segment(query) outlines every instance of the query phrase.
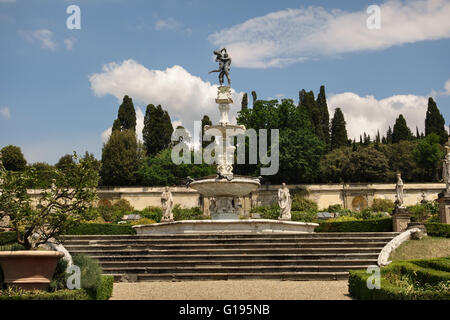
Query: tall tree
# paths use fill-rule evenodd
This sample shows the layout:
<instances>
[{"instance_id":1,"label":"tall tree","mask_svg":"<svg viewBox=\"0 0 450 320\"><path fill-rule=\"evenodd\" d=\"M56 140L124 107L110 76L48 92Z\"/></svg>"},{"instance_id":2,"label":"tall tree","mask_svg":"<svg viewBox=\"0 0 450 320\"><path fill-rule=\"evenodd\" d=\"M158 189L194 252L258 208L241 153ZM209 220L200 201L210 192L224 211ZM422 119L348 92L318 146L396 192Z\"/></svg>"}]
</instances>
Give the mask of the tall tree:
<instances>
[{"instance_id":1,"label":"tall tree","mask_svg":"<svg viewBox=\"0 0 450 320\"><path fill-rule=\"evenodd\" d=\"M152 104L149 104L146 109L144 120L143 136L144 146L146 150L146 154L149 156L153 156L162 150L170 146L173 129L170 117L167 111L162 109L161 104L156 107Z\"/></svg>"},{"instance_id":2,"label":"tall tree","mask_svg":"<svg viewBox=\"0 0 450 320\"><path fill-rule=\"evenodd\" d=\"M15 171L21 171L25 170L27 162L22 152L20 147L12 145L8 145L1 149L0 152L1 157L0 159L3 163L3 165L6 170Z\"/></svg>"},{"instance_id":3,"label":"tall tree","mask_svg":"<svg viewBox=\"0 0 450 320\"><path fill-rule=\"evenodd\" d=\"M56 168L60 170L64 170L75 163L72 155L70 154L65 154L67 155L62 156L55 165Z\"/></svg>"},{"instance_id":4,"label":"tall tree","mask_svg":"<svg viewBox=\"0 0 450 320\"><path fill-rule=\"evenodd\" d=\"M253 101L253 106L254 106L257 100L257 95L255 91L252 91L251 93Z\"/></svg>"},{"instance_id":5,"label":"tall tree","mask_svg":"<svg viewBox=\"0 0 450 320\"><path fill-rule=\"evenodd\" d=\"M315 99L313 91L311 91L306 93L299 107L305 109L309 116L310 120L313 125L314 132L321 141L325 141L323 128L322 123L323 123L322 118L321 112Z\"/></svg>"},{"instance_id":6,"label":"tall tree","mask_svg":"<svg viewBox=\"0 0 450 320\"><path fill-rule=\"evenodd\" d=\"M136 114L134 106L131 98L127 95L125 95L122 103L119 108L118 113L118 118L114 121L113 128L114 132L120 128L121 131L127 130L131 130L135 131L136 125Z\"/></svg>"},{"instance_id":7,"label":"tall tree","mask_svg":"<svg viewBox=\"0 0 450 320\"><path fill-rule=\"evenodd\" d=\"M443 155L442 148L439 143L440 138L436 133L431 133L423 139L419 140L418 144L414 150L413 155L414 159L419 167L425 170L426 174L426 179L429 181L438 181L438 170L439 164Z\"/></svg>"},{"instance_id":8,"label":"tall tree","mask_svg":"<svg viewBox=\"0 0 450 320\"><path fill-rule=\"evenodd\" d=\"M244 93L241 104L241 110L249 109L248 108L248 97L247 93Z\"/></svg>"},{"instance_id":9,"label":"tall tree","mask_svg":"<svg viewBox=\"0 0 450 320\"><path fill-rule=\"evenodd\" d=\"M387 144L391 144L392 142L392 134L393 134L391 126L389 126L389 127L386 134L386 142Z\"/></svg>"},{"instance_id":10,"label":"tall tree","mask_svg":"<svg viewBox=\"0 0 450 320\"><path fill-rule=\"evenodd\" d=\"M401 141L404 141L411 140L412 136L412 132L411 131L408 127L405 119L401 113L398 118L396 120L394 127L393 126L392 141L393 143L397 143Z\"/></svg>"},{"instance_id":11,"label":"tall tree","mask_svg":"<svg viewBox=\"0 0 450 320\"><path fill-rule=\"evenodd\" d=\"M201 133L202 141L200 141L203 149L207 147L213 140L208 141L204 141L203 139L204 133L204 128L206 125L211 126L212 124L211 120L210 120L209 116L205 115L204 115L201 121ZM212 139L214 139L213 137Z\"/></svg>"},{"instance_id":12,"label":"tall tree","mask_svg":"<svg viewBox=\"0 0 450 320\"><path fill-rule=\"evenodd\" d=\"M328 146L330 143L330 119L329 114L326 97L325 90L325 86L322 85L320 88L320 91L318 95L316 103L320 112L320 119L323 135L323 140Z\"/></svg>"},{"instance_id":13,"label":"tall tree","mask_svg":"<svg viewBox=\"0 0 450 320\"><path fill-rule=\"evenodd\" d=\"M127 130L123 131L113 131L108 141L104 145L102 151L102 164L100 172L101 180L102 185L111 186L130 186L136 184L136 173L141 161L135 132L132 130Z\"/></svg>"},{"instance_id":14,"label":"tall tree","mask_svg":"<svg viewBox=\"0 0 450 320\"><path fill-rule=\"evenodd\" d=\"M441 145L447 142L448 134L445 128L445 121L436 104L436 103L431 96L428 101L428 106L426 114L425 125L425 135L430 135L428 134L434 133L439 136Z\"/></svg>"},{"instance_id":15,"label":"tall tree","mask_svg":"<svg viewBox=\"0 0 450 320\"><path fill-rule=\"evenodd\" d=\"M348 145L348 137L346 127L346 123L341 109L336 107L333 117L331 121L331 148L332 150L340 148Z\"/></svg>"}]
</instances>

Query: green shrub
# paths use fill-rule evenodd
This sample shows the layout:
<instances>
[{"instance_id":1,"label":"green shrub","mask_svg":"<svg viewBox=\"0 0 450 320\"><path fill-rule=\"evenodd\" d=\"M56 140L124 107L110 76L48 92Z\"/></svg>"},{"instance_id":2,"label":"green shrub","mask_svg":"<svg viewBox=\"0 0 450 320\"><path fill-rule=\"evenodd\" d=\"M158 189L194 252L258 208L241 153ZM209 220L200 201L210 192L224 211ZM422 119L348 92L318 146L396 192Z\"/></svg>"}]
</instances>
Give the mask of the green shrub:
<instances>
[{"instance_id":1,"label":"green shrub","mask_svg":"<svg viewBox=\"0 0 450 320\"><path fill-rule=\"evenodd\" d=\"M427 230L427 234L430 236L443 237L450 238L450 226L449 224L435 223L425 223L425 226Z\"/></svg>"},{"instance_id":2,"label":"green shrub","mask_svg":"<svg viewBox=\"0 0 450 320\"><path fill-rule=\"evenodd\" d=\"M352 297L365 300L376 300L380 299L387 300L396 300L400 299L417 300L424 300L439 299L446 300L450 299L450 273L447 271L449 267L449 258L440 258L436 259L427 259L404 261L397 261L388 266L381 269L381 289L367 289L367 280L370 275L363 270L351 270L349 276L349 292ZM442 268L446 269L444 272Z\"/></svg>"},{"instance_id":3,"label":"green shrub","mask_svg":"<svg viewBox=\"0 0 450 320\"><path fill-rule=\"evenodd\" d=\"M262 206L256 207L251 210L252 213L259 213L260 217L263 219L271 219L275 220L279 218L280 212L279 206L277 204L273 204L269 206Z\"/></svg>"},{"instance_id":4,"label":"green shrub","mask_svg":"<svg viewBox=\"0 0 450 320\"><path fill-rule=\"evenodd\" d=\"M297 195L293 197L292 204L292 211L300 211L305 212L307 211L318 212L318 207L317 203L312 200Z\"/></svg>"},{"instance_id":5,"label":"green shrub","mask_svg":"<svg viewBox=\"0 0 450 320\"><path fill-rule=\"evenodd\" d=\"M81 288L87 291L91 297L95 297L96 294L101 285L102 279L101 280L102 274L102 269L97 261L85 255L81 254L77 254L72 256L73 264L79 267L81 272Z\"/></svg>"},{"instance_id":6,"label":"green shrub","mask_svg":"<svg viewBox=\"0 0 450 320\"><path fill-rule=\"evenodd\" d=\"M335 205L331 205L325 210L328 212L333 213L337 213L343 210L342 206L339 204L333 204Z\"/></svg>"},{"instance_id":7,"label":"green shrub","mask_svg":"<svg viewBox=\"0 0 450 320\"><path fill-rule=\"evenodd\" d=\"M95 295L93 298L96 300L108 300L112 295L113 289L114 277L112 276L108 276L102 275L101 280L100 287L96 290Z\"/></svg>"},{"instance_id":8,"label":"green shrub","mask_svg":"<svg viewBox=\"0 0 450 320\"><path fill-rule=\"evenodd\" d=\"M425 204L417 204L413 206L409 206L408 209L411 214L411 221L414 222L425 222L430 216L431 218L431 214L427 205Z\"/></svg>"},{"instance_id":9,"label":"green shrub","mask_svg":"<svg viewBox=\"0 0 450 320\"><path fill-rule=\"evenodd\" d=\"M10 244L12 243L17 242L17 236L16 232L1 232L0 235L0 245Z\"/></svg>"},{"instance_id":10,"label":"green shrub","mask_svg":"<svg viewBox=\"0 0 450 320\"><path fill-rule=\"evenodd\" d=\"M176 221L185 220L202 220L207 218L203 215L203 214L202 210L198 207L188 208L183 208L178 204L176 205L175 205L172 211L173 211L174 220Z\"/></svg>"},{"instance_id":11,"label":"green shrub","mask_svg":"<svg viewBox=\"0 0 450 320\"><path fill-rule=\"evenodd\" d=\"M73 227L66 231L65 235L131 235L136 234L135 230L129 225L121 225L109 223L98 224L96 223L84 223Z\"/></svg>"},{"instance_id":12,"label":"green shrub","mask_svg":"<svg viewBox=\"0 0 450 320\"><path fill-rule=\"evenodd\" d=\"M312 211L302 212L296 211L292 211L291 214L291 219L292 221L307 222L312 222L316 220L317 218L317 213Z\"/></svg>"},{"instance_id":13,"label":"green shrub","mask_svg":"<svg viewBox=\"0 0 450 320\"><path fill-rule=\"evenodd\" d=\"M52 292L63 289L67 288L67 280L70 275L66 272L67 266L68 264L66 260L62 259L60 259L57 264L50 286L49 290Z\"/></svg>"},{"instance_id":14,"label":"green shrub","mask_svg":"<svg viewBox=\"0 0 450 320\"><path fill-rule=\"evenodd\" d=\"M141 217L153 220L157 222L160 222L162 217L162 208L158 207L150 207L152 206L147 207L139 212L135 212L141 215Z\"/></svg>"},{"instance_id":15,"label":"green shrub","mask_svg":"<svg viewBox=\"0 0 450 320\"><path fill-rule=\"evenodd\" d=\"M37 291L27 291L14 288L9 288L4 290L0 290L0 300L87 300L90 298L88 294L85 290L81 289L77 290L60 290L53 292Z\"/></svg>"},{"instance_id":16,"label":"green shrub","mask_svg":"<svg viewBox=\"0 0 450 320\"><path fill-rule=\"evenodd\" d=\"M371 208L373 212L388 212L388 213L392 212L395 207L395 205L393 201L392 200L375 198L373 201Z\"/></svg>"},{"instance_id":17,"label":"green shrub","mask_svg":"<svg viewBox=\"0 0 450 320\"><path fill-rule=\"evenodd\" d=\"M388 218L380 218L364 220L344 221L332 221L335 219L331 219L326 221L320 221L319 226L315 230L315 232L392 232L392 218L386 217Z\"/></svg>"}]
</instances>

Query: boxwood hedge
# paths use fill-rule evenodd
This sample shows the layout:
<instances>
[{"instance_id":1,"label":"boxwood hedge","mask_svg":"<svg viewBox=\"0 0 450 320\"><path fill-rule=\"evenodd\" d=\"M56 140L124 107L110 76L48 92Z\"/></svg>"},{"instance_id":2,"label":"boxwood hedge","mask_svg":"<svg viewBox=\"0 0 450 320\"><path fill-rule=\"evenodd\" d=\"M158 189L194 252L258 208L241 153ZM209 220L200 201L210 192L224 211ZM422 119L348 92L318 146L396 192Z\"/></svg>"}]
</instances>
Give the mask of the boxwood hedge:
<instances>
[{"instance_id":1,"label":"boxwood hedge","mask_svg":"<svg viewBox=\"0 0 450 320\"><path fill-rule=\"evenodd\" d=\"M386 218L377 218L364 220L346 221L321 221L319 227L315 228L315 232L393 232L392 218L388 217Z\"/></svg>"},{"instance_id":2,"label":"boxwood hedge","mask_svg":"<svg viewBox=\"0 0 450 320\"><path fill-rule=\"evenodd\" d=\"M425 226L427 230L427 234L431 236L444 237L450 238L450 224L436 223L425 223Z\"/></svg>"}]
</instances>

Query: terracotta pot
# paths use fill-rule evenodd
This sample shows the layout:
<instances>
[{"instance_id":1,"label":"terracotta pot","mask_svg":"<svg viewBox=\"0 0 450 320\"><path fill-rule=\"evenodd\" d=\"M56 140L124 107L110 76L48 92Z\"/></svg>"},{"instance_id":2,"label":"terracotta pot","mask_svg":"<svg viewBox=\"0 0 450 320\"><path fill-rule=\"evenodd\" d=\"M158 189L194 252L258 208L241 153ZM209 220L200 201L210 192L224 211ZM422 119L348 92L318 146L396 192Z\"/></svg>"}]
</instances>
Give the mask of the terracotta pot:
<instances>
[{"instance_id":1,"label":"terracotta pot","mask_svg":"<svg viewBox=\"0 0 450 320\"><path fill-rule=\"evenodd\" d=\"M2 268L4 276L4 281L8 287L14 286L26 290L47 290L52 279L58 260L65 255L63 252L55 251L4 251L0 253L0 264Z\"/></svg>"}]
</instances>

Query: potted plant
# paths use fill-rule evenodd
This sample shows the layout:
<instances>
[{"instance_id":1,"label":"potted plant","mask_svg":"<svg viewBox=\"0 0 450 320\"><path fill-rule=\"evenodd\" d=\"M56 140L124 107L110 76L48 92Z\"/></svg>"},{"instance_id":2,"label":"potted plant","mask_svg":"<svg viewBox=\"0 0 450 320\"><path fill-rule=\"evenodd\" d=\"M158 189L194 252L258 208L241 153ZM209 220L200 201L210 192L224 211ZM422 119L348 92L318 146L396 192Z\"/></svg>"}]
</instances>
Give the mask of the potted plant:
<instances>
[{"instance_id":1,"label":"potted plant","mask_svg":"<svg viewBox=\"0 0 450 320\"><path fill-rule=\"evenodd\" d=\"M95 162L89 155L79 159L75 152L71 162L62 169L52 169L47 173L53 178L51 187L45 190L28 190L35 186L38 180L37 172L32 168L28 168L21 172L8 171L4 169L0 158L0 219L8 215L10 221L10 226L17 236L17 243L23 246L26 250L0 252L0 264L3 270L6 286L16 286L23 289L37 289L44 290L48 288L57 263L64 253L56 251L44 251L37 248L51 241L57 241L60 234L86 217L90 208L97 197L96 193L99 177Z\"/></svg>"}]
</instances>

